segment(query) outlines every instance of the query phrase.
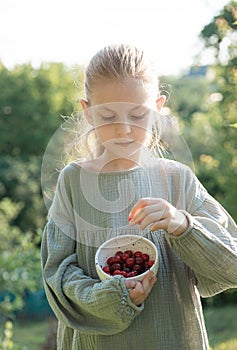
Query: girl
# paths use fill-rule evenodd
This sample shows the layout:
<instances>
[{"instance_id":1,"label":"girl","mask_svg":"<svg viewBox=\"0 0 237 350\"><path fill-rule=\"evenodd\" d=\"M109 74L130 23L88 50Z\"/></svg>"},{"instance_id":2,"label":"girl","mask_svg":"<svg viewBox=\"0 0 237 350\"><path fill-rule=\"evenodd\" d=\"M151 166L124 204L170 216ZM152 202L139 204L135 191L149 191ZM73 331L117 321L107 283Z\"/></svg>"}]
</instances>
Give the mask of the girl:
<instances>
[{"instance_id":1,"label":"girl","mask_svg":"<svg viewBox=\"0 0 237 350\"><path fill-rule=\"evenodd\" d=\"M85 82L85 99L80 100L85 116L96 136L97 145L93 150L91 159L71 162L61 171L42 242L42 264L44 284L48 300L58 320L57 344L59 350L122 350L126 349L153 350L198 350L209 349L199 296L208 297L237 285L237 227L230 215L207 192L189 168L179 162L155 156L150 150L156 150L160 134L161 117L159 113L166 99L158 92L155 70L143 52L132 46L121 45L105 47L92 58L86 71ZM159 254L159 270L156 277L150 272L142 282L126 280L122 275L100 283L96 273L94 259L96 250L101 243L112 236L131 233L145 236L156 244Z\"/></svg>"}]
</instances>

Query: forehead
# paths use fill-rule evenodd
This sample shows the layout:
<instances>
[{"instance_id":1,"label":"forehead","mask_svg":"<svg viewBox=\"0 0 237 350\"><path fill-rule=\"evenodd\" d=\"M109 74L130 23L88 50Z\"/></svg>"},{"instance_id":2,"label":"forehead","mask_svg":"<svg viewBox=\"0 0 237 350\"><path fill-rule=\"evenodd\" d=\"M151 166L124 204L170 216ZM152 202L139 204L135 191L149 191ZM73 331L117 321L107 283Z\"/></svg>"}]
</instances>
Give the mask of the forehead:
<instances>
[{"instance_id":1,"label":"forehead","mask_svg":"<svg viewBox=\"0 0 237 350\"><path fill-rule=\"evenodd\" d=\"M145 105L149 104L153 99L155 103L155 97L154 92L151 87L143 84L140 80L132 79L128 79L120 81L116 81L111 79L100 79L95 82L91 96L91 105L96 105L109 103L116 102L128 102L136 104Z\"/></svg>"}]
</instances>

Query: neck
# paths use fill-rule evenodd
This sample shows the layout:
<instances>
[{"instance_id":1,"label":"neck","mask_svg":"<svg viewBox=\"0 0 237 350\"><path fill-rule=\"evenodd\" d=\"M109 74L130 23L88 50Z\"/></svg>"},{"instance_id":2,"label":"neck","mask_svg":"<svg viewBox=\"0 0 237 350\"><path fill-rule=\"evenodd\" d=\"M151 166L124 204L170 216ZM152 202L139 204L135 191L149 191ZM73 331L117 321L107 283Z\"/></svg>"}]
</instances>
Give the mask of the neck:
<instances>
[{"instance_id":1,"label":"neck","mask_svg":"<svg viewBox=\"0 0 237 350\"><path fill-rule=\"evenodd\" d=\"M129 170L139 166L139 159L138 157L128 158L122 158L108 157L108 154L104 154L107 152L105 152L98 158L97 159L97 165L100 169L101 172L114 171L114 172L118 171Z\"/></svg>"}]
</instances>

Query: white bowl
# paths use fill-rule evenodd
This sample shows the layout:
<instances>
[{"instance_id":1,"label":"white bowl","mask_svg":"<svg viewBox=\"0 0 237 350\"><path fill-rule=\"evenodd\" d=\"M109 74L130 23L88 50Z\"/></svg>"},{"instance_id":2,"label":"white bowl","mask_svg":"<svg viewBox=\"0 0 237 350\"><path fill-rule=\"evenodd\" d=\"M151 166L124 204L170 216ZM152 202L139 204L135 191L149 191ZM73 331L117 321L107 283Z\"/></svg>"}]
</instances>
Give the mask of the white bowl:
<instances>
[{"instance_id":1,"label":"white bowl","mask_svg":"<svg viewBox=\"0 0 237 350\"><path fill-rule=\"evenodd\" d=\"M113 276L108 274L103 271L103 267L107 265L107 259L112 256L114 256L117 251L121 251L132 250L133 252L137 251L141 251L143 253L149 254L150 260L154 260L154 263L151 268L143 273L133 277L125 278L130 279L137 280L141 281L147 273L151 270L155 275L157 274L159 262L158 257L158 252L156 247L151 241L144 237L136 235L120 235L122 236L117 236L110 239L104 242L97 250L95 257L95 264L97 273L101 281L108 279L113 278Z\"/></svg>"}]
</instances>

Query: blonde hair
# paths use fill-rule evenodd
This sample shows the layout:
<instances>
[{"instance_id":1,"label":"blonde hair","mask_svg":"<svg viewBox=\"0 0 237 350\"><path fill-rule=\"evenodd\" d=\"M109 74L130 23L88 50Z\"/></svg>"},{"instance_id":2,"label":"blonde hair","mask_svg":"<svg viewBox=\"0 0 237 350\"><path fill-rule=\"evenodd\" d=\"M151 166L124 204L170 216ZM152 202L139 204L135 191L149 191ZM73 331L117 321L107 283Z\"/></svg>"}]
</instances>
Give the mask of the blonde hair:
<instances>
[{"instance_id":1,"label":"blonde hair","mask_svg":"<svg viewBox=\"0 0 237 350\"><path fill-rule=\"evenodd\" d=\"M113 45L105 47L92 57L86 70L85 75L85 82L84 84L86 100L90 103L90 99L92 94L95 83L100 79L111 79L116 81L120 81L124 79L135 79L141 82L145 86L151 86L158 92L158 76L154 65L147 56L143 50L139 50L137 47L129 45L124 45Z\"/></svg>"}]
</instances>

